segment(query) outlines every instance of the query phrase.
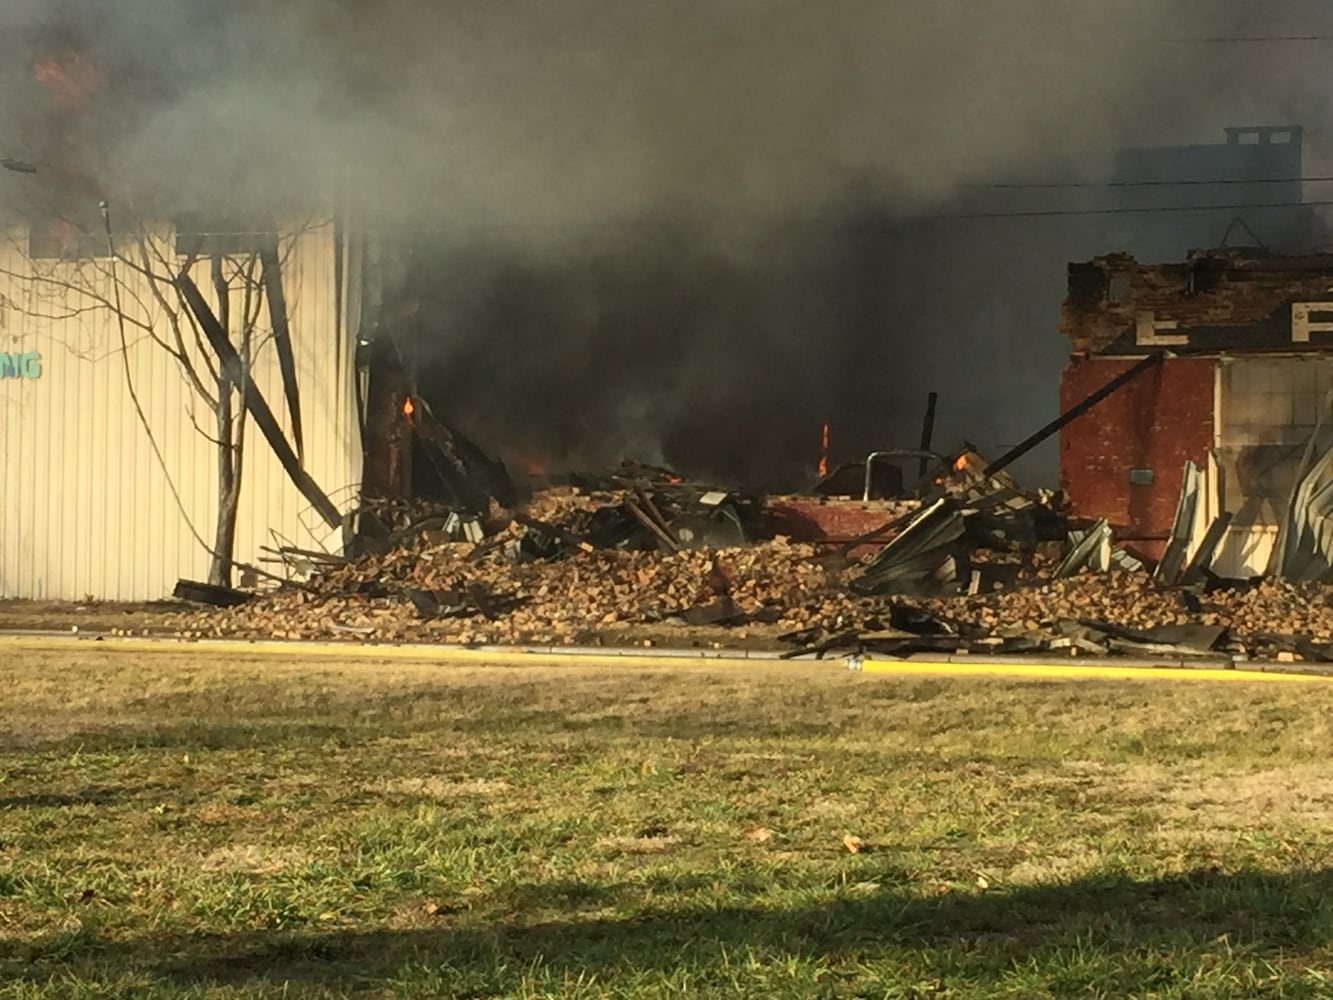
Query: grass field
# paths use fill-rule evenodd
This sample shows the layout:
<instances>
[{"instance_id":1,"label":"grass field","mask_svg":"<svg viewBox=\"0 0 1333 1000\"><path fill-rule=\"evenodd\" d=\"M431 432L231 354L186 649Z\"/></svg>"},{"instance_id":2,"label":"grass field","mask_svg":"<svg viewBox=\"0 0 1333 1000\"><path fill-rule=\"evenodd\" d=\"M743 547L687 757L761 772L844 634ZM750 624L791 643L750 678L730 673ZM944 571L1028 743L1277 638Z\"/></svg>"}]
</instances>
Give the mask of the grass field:
<instances>
[{"instance_id":1,"label":"grass field","mask_svg":"<svg viewBox=\"0 0 1333 1000\"><path fill-rule=\"evenodd\" d=\"M5 653L0 700L0 997L969 997L1333 997L1333 685L876 678L824 666L756 665L752 668L346 664L86 651Z\"/></svg>"}]
</instances>

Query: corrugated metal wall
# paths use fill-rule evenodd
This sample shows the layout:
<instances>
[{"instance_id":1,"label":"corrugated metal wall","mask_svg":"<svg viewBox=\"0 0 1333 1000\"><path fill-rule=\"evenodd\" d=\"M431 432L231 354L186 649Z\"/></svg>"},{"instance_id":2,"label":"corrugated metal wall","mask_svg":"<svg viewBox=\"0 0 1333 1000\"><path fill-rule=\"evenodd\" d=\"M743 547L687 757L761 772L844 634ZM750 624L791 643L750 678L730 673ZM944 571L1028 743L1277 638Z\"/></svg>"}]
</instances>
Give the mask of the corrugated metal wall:
<instances>
[{"instance_id":1,"label":"corrugated metal wall","mask_svg":"<svg viewBox=\"0 0 1333 1000\"><path fill-rule=\"evenodd\" d=\"M217 463L212 411L193 392L176 360L151 335L167 336L169 328L146 280L129 273L127 265L104 259L76 262L28 261L23 233L12 233L0 243L0 355L40 355L39 377L14 377L0 356L0 598L144 600L168 595L179 577L206 578L217 507ZM335 278L336 245L331 225L290 237L283 270L302 405L306 468L343 511L353 506L360 477L361 450L354 395L354 348L338 315L341 297ZM339 540L295 489L252 421L248 425L235 558L254 563L276 538L302 547L336 549ZM259 325L254 377L285 429L291 434L266 312ZM114 312L94 299L110 299L117 281L123 290L127 351ZM132 383L157 446L156 452L131 399ZM208 293L207 266L202 264L197 280Z\"/></svg>"},{"instance_id":2,"label":"corrugated metal wall","mask_svg":"<svg viewBox=\"0 0 1333 1000\"><path fill-rule=\"evenodd\" d=\"M1307 444L1321 418L1333 381L1333 359L1315 354L1283 356L1236 356L1220 359L1216 383L1216 451L1220 472L1219 507L1234 515L1213 567L1227 578L1243 579L1267 573L1286 506L1298 482L1299 466Z\"/></svg>"}]
</instances>

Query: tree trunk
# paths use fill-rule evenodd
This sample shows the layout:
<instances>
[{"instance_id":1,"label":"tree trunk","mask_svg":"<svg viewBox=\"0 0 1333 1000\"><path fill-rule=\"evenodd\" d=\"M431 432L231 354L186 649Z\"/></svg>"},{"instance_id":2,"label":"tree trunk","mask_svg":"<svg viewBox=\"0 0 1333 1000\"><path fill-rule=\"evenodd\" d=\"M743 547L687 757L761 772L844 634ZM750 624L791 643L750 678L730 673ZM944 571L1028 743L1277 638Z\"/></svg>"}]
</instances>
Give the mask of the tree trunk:
<instances>
[{"instance_id":1,"label":"tree trunk","mask_svg":"<svg viewBox=\"0 0 1333 1000\"><path fill-rule=\"evenodd\" d=\"M226 375L219 372L216 417L218 469L218 502L213 551L208 583L231 587L241 480L241 456L238 429L235 425L232 402L233 385ZM228 283L223 273L221 256L215 255L211 262L212 279L218 300L218 319L226 330L230 325L230 297Z\"/></svg>"},{"instance_id":2,"label":"tree trunk","mask_svg":"<svg viewBox=\"0 0 1333 1000\"><path fill-rule=\"evenodd\" d=\"M233 419L231 398L232 386L224 376L218 379L219 404L217 408L218 506L212 559L208 583L220 586L231 586L240 480L239 457L232 443Z\"/></svg>"}]
</instances>

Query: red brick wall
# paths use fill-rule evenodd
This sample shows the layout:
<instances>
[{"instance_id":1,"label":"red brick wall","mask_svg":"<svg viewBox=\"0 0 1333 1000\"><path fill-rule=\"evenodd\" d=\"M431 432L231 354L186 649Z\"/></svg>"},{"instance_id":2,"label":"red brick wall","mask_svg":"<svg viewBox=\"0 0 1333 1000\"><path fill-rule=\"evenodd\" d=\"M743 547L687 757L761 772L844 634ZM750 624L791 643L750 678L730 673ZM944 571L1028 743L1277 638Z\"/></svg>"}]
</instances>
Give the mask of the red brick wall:
<instances>
[{"instance_id":1,"label":"red brick wall","mask_svg":"<svg viewBox=\"0 0 1333 1000\"><path fill-rule=\"evenodd\" d=\"M1174 520L1184 464L1190 459L1204 468L1213 442L1214 358L1170 358L1144 373L1063 428L1060 434L1060 478L1075 517L1108 519L1120 541L1142 555L1157 559ZM1072 358L1064 370L1060 393L1062 411L1070 408L1133 364L1134 359ZM1150 467L1155 475L1151 486L1131 485L1130 470Z\"/></svg>"},{"instance_id":2,"label":"red brick wall","mask_svg":"<svg viewBox=\"0 0 1333 1000\"><path fill-rule=\"evenodd\" d=\"M824 500L818 498L797 496L770 499L767 508L767 526L773 533L787 536L795 541L841 544L857 538L884 525L911 509L912 504L887 501ZM850 556L857 558L879 551L892 535L885 535L875 543L858 546L851 551Z\"/></svg>"}]
</instances>

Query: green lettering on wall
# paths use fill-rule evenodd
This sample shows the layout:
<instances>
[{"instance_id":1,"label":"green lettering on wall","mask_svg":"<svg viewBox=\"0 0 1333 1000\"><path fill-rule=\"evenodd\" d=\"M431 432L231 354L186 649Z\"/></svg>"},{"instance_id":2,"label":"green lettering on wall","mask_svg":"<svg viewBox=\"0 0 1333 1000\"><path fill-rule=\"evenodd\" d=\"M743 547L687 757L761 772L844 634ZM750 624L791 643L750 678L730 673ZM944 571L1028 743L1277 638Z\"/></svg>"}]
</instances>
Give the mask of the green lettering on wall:
<instances>
[{"instance_id":1,"label":"green lettering on wall","mask_svg":"<svg viewBox=\"0 0 1333 1000\"><path fill-rule=\"evenodd\" d=\"M42 377L43 371L40 352L6 353L0 352L0 379L25 379L34 380Z\"/></svg>"}]
</instances>

